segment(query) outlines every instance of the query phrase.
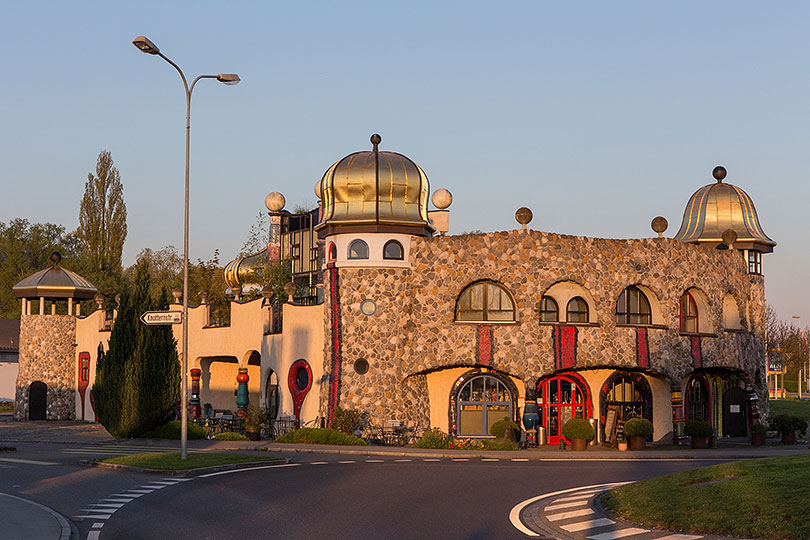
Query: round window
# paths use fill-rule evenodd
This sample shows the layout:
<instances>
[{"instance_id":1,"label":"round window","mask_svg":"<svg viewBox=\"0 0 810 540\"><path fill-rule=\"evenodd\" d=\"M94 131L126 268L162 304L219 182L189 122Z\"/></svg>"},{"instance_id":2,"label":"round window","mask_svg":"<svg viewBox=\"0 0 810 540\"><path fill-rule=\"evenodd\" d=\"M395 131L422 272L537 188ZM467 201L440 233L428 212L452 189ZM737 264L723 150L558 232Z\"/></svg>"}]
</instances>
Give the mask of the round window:
<instances>
[{"instance_id":1,"label":"round window","mask_svg":"<svg viewBox=\"0 0 810 540\"><path fill-rule=\"evenodd\" d=\"M309 375L307 370L305 367L301 366L298 370L295 377L296 385L300 391L306 390L309 384Z\"/></svg>"},{"instance_id":2,"label":"round window","mask_svg":"<svg viewBox=\"0 0 810 540\"><path fill-rule=\"evenodd\" d=\"M366 299L361 303L360 308L361 312L366 316L370 316L375 314L377 309L376 303L372 300Z\"/></svg>"},{"instance_id":3,"label":"round window","mask_svg":"<svg viewBox=\"0 0 810 540\"><path fill-rule=\"evenodd\" d=\"M362 375L367 373L369 369L369 364L367 360L361 358L355 361L354 365L354 369L356 373Z\"/></svg>"}]
</instances>

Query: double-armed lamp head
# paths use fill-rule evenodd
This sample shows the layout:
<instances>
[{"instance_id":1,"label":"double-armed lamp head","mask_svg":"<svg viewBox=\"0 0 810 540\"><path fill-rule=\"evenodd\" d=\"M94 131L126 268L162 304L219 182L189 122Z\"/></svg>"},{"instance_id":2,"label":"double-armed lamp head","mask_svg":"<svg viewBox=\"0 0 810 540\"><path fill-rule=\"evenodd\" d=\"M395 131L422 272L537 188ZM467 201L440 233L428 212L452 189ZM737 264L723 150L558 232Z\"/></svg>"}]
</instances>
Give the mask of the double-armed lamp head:
<instances>
[{"instance_id":1,"label":"double-armed lamp head","mask_svg":"<svg viewBox=\"0 0 810 540\"><path fill-rule=\"evenodd\" d=\"M147 54L158 55L160 54L160 49L150 40L144 36L137 36L132 42L138 49ZM237 85L240 81L240 77L236 74L232 74L222 73L215 76L217 81L227 85Z\"/></svg>"}]
</instances>

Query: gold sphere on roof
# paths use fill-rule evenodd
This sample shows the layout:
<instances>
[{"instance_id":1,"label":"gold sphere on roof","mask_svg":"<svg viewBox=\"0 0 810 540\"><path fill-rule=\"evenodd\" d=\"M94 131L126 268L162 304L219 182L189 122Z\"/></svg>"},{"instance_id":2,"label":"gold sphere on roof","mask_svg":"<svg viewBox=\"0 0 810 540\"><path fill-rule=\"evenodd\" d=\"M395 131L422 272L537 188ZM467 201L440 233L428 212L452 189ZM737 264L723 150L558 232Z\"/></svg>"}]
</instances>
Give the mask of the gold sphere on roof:
<instances>
[{"instance_id":1,"label":"gold sphere on roof","mask_svg":"<svg viewBox=\"0 0 810 540\"><path fill-rule=\"evenodd\" d=\"M746 192L734 185L722 182L726 175L726 169L718 166L713 171L713 176L718 182L701 187L694 193L687 204L680 229L674 238L683 242L716 245L723 243L723 235L729 228L737 234L735 244L736 249L751 249L762 252L771 252L776 243L765 234L761 226L752 200Z\"/></svg>"},{"instance_id":2,"label":"gold sphere on roof","mask_svg":"<svg viewBox=\"0 0 810 540\"><path fill-rule=\"evenodd\" d=\"M320 192L323 205L322 221L315 228L326 235L337 232L404 232L428 236L435 231L428 218L429 181L423 170L406 156L395 152L379 151L381 137L376 134L370 138L374 149L349 154L331 166L316 186L316 193Z\"/></svg>"}]
</instances>

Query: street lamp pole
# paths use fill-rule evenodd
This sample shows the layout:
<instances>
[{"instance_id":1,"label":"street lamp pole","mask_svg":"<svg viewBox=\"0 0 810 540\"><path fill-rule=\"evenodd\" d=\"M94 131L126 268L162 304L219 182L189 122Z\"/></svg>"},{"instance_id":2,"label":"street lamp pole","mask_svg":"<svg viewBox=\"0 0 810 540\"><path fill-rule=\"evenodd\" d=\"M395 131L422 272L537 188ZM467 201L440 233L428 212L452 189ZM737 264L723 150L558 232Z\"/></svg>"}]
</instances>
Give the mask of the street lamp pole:
<instances>
[{"instance_id":1,"label":"street lamp pole","mask_svg":"<svg viewBox=\"0 0 810 540\"><path fill-rule=\"evenodd\" d=\"M177 64L160 52L159 48L145 36L137 36L132 43L140 50L145 53L159 56L176 69L180 75L185 88L187 110L186 119L185 160L184 234L183 294L182 337L181 397L181 460L187 460L188 386L187 374L188 370L188 306L189 302L188 287L189 232L189 169L190 147L190 122L191 98L194 87L200 79L215 79L227 85L234 85L240 82L239 76L235 74L200 75L194 79L190 87L183 72Z\"/></svg>"},{"instance_id":2,"label":"street lamp pole","mask_svg":"<svg viewBox=\"0 0 810 540\"><path fill-rule=\"evenodd\" d=\"M804 355L804 344L802 338L801 316L794 315L792 318L797 320L798 331L799 343L799 350L801 355ZM810 366L806 367L803 365L802 367L806 369L805 374L805 379L810 375ZM802 398L801 389L800 387L798 390L798 396L800 399ZM803 361L804 359L802 357L802 364L804 363ZM801 386L801 381L798 385Z\"/></svg>"}]
</instances>

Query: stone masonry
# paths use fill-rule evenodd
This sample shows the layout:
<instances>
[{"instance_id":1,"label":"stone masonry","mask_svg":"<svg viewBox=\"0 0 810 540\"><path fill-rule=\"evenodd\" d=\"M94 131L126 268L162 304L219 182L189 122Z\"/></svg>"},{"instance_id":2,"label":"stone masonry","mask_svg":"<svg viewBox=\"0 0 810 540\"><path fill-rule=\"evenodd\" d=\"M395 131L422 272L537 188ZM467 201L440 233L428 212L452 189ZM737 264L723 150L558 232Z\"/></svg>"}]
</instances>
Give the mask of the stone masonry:
<instances>
[{"instance_id":1,"label":"stone masonry","mask_svg":"<svg viewBox=\"0 0 810 540\"><path fill-rule=\"evenodd\" d=\"M46 419L51 420L75 419L75 397L76 375L75 356L76 318L68 315L23 315L21 321L19 352L19 369L16 386L16 396L14 414L15 420L27 420L29 408L29 386L37 380L47 384L47 402Z\"/></svg>"},{"instance_id":2,"label":"stone masonry","mask_svg":"<svg viewBox=\"0 0 810 540\"><path fill-rule=\"evenodd\" d=\"M438 369L477 365L477 324L454 322L456 300L466 286L481 279L501 283L516 299L517 323L492 324L492 368L521 379L532 388L542 376L555 372L552 336L553 324L539 322L540 297L555 283L569 281L581 285L592 295L591 324L578 325L576 368L636 368L636 328L616 325L616 307L619 294L630 285L642 286L659 311L662 323L647 327L650 364L646 371L679 384L694 370L691 337L679 333L679 300L686 289L698 288L708 300L707 312L700 313L702 367L730 373L743 371L746 382L754 384L762 402L766 402L760 364L764 354L764 278L749 274L741 253L735 250L721 251L664 238L613 240L516 230L505 232L411 239L409 268L339 268L342 367L340 385L340 406L368 411L377 422L385 418L402 418L415 427L429 427L425 373ZM728 293L736 300L742 329L724 329L723 302ZM324 372L331 373L332 328L327 316ZM365 298L375 301L378 310L371 317L361 313L360 304ZM368 361L371 368L362 376L351 368L360 357ZM324 312L331 312L328 293ZM565 305L560 305L561 321L565 318Z\"/></svg>"}]
</instances>

